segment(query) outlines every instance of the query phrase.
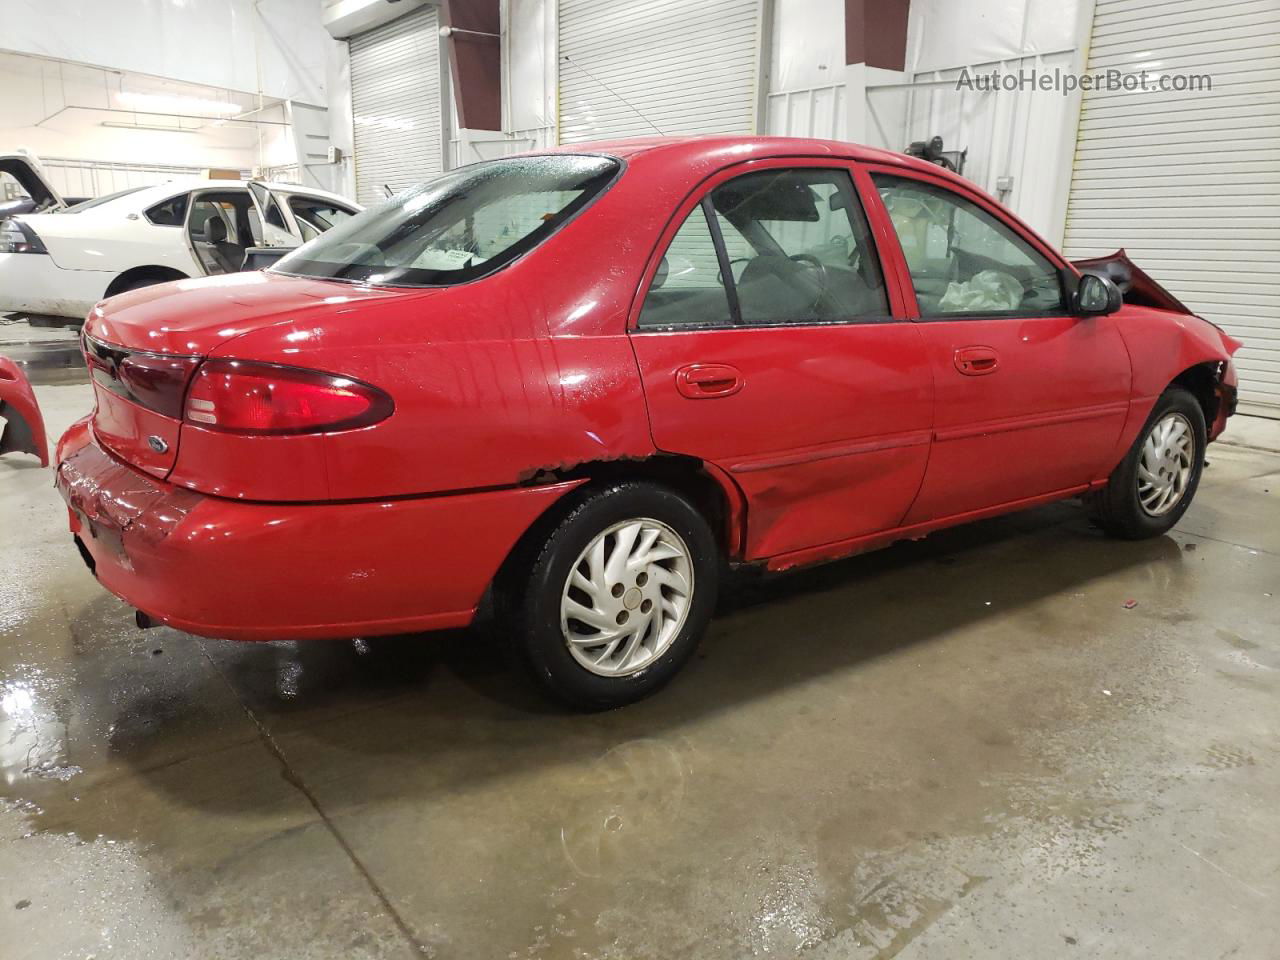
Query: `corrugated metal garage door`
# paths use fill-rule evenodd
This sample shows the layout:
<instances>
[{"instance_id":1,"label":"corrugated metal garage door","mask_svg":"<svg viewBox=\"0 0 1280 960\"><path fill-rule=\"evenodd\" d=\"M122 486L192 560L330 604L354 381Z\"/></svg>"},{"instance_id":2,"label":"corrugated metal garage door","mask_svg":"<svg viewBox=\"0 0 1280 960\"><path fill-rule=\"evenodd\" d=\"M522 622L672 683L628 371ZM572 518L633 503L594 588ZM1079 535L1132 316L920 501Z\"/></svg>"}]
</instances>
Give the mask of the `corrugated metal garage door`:
<instances>
[{"instance_id":1,"label":"corrugated metal garage door","mask_svg":"<svg viewBox=\"0 0 1280 960\"><path fill-rule=\"evenodd\" d=\"M443 156L438 23L435 7L425 7L349 40L354 128L355 175L358 201L366 205L384 199L383 184L397 192L443 171Z\"/></svg>"},{"instance_id":2,"label":"corrugated metal garage door","mask_svg":"<svg viewBox=\"0 0 1280 960\"><path fill-rule=\"evenodd\" d=\"M656 134L655 125L665 135L712 133L750 134L755 130L761 0L705 0L696 4L681 0L559 0L559 136L562 143Z\"/></svg>"},{"instance_id":3,"label":"corrugated metal garage door","mask_svg":"<svg viewBox=\"0 0 1280 960\"><path fill-rule=\"evenodd\" d=\"M1212 92L1088 92L1084 95L1064 246L1070 256L1094 255L1125 247L1132 258L1194 310L1246 343L1236 357L1241 376L1241 404L1266 406L1269 413L1280 413L1280 0L1175 0L1154 4L1147 0L1097 0L1088 72L1111 70L1212 75Z\"/></svg>"}]
</instances>

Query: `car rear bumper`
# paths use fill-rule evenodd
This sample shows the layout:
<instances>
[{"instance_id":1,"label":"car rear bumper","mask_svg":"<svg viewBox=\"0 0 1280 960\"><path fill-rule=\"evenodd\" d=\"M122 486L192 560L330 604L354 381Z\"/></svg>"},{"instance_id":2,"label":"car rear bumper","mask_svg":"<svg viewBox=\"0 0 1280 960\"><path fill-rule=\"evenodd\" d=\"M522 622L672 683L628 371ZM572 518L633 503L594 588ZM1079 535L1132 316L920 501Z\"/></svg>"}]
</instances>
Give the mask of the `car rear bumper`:
<instances>
[{"instance_id":1,"label":"car rear bumper","mask_svg":"<svg viewBox=\"0 0 1280 960\"><path fill-rule=\"evenodd\" d=\"M0 253L0 314L25 313L83 319L90 309L101 299L115 274L109 271L63 269L57 266L52 257L46 254L20 253Z\"/></svg>"},{"instance_id":2,"label":"car rear bumper","mask_svg":"<svg viewBox=\"0 0 1280 960\"><path fill-rule=\"evenodd\" d=\"M517 539L547 507L577 484L572 483L384 501L311 504L250 503L211 497L159 481L113 458L94 441L86 420L74 425L59 445L56 484L69 508L71 529L97 578L106 588L153 619L193 634L244 640L363 636L463 626L471 621L483 594Z\"/></svg>"}]
</instances>

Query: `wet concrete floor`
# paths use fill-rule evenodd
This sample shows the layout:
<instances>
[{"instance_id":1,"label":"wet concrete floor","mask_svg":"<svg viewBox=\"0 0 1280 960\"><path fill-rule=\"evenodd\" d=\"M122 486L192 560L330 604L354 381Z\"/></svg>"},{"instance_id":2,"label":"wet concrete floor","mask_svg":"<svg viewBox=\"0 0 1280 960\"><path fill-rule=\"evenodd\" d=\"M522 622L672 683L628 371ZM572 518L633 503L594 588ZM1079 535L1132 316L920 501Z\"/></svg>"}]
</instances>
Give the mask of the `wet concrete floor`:
<instances>
[{"instance_id":1,"label":"wet concrete floor","mask_svg":"<svg viewBox=\"0 0 1280 960\"><path fill-rule=\"evenodd\" d=\"M698 659L658 698L609 715L575 716L546 705L506 668L492 630L378 640L244 645L133 627L130 610L98 588L73 550L50 475L23 456L0 459L0 953L5 959L230 957L703 958L1233 957L1272 960L1280 946L1280 455L1218 444L1197 501L1174 535L1138 544L1105 540L1072 503L991 521L839 564L730 590ZM79 383L38 387L53 437L90 402Z\"/></svg>"}]
</instances>

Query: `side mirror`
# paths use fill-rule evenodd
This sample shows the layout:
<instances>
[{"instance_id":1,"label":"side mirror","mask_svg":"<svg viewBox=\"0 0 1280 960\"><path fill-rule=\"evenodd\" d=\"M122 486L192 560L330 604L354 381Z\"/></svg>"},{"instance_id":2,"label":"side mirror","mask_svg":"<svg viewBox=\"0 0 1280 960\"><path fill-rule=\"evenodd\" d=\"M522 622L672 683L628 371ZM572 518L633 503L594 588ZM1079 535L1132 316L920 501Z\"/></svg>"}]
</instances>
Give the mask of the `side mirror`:
<instances>
[{"instance_id":1,"label":"side mirror","mask_svg":"<svg viewBox=\"0 0 1280 960\"><path fill-rule=\"evenodd\" d=\"M1073 299L1073 313L1077 315L1106 315L1119 310L1123 301L1121 290L1110 280L1092 273L1085 273L1081 277Z\"/></svg>"}]
</instances>

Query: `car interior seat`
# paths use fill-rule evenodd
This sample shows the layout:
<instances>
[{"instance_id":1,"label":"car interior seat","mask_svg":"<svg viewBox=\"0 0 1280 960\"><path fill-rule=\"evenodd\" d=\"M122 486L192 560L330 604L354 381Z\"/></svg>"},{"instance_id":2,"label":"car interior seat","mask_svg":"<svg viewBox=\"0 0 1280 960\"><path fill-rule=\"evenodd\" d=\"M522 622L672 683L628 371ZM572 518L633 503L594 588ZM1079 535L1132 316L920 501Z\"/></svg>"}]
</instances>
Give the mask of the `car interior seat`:
<instances>
[{"instance_id":1,"label":"car interior seat","mask_svg":"<svg viewBox=\"0 0 1280 960\"><path fill-rule=\"evenodd\" d=\"M211 265L219 272L230 273L239 271L243 264L246 247L228 240L227 225L220 216L212 216L205 222L205 241L214 261Z\"/></svg>"}]
</instances>

